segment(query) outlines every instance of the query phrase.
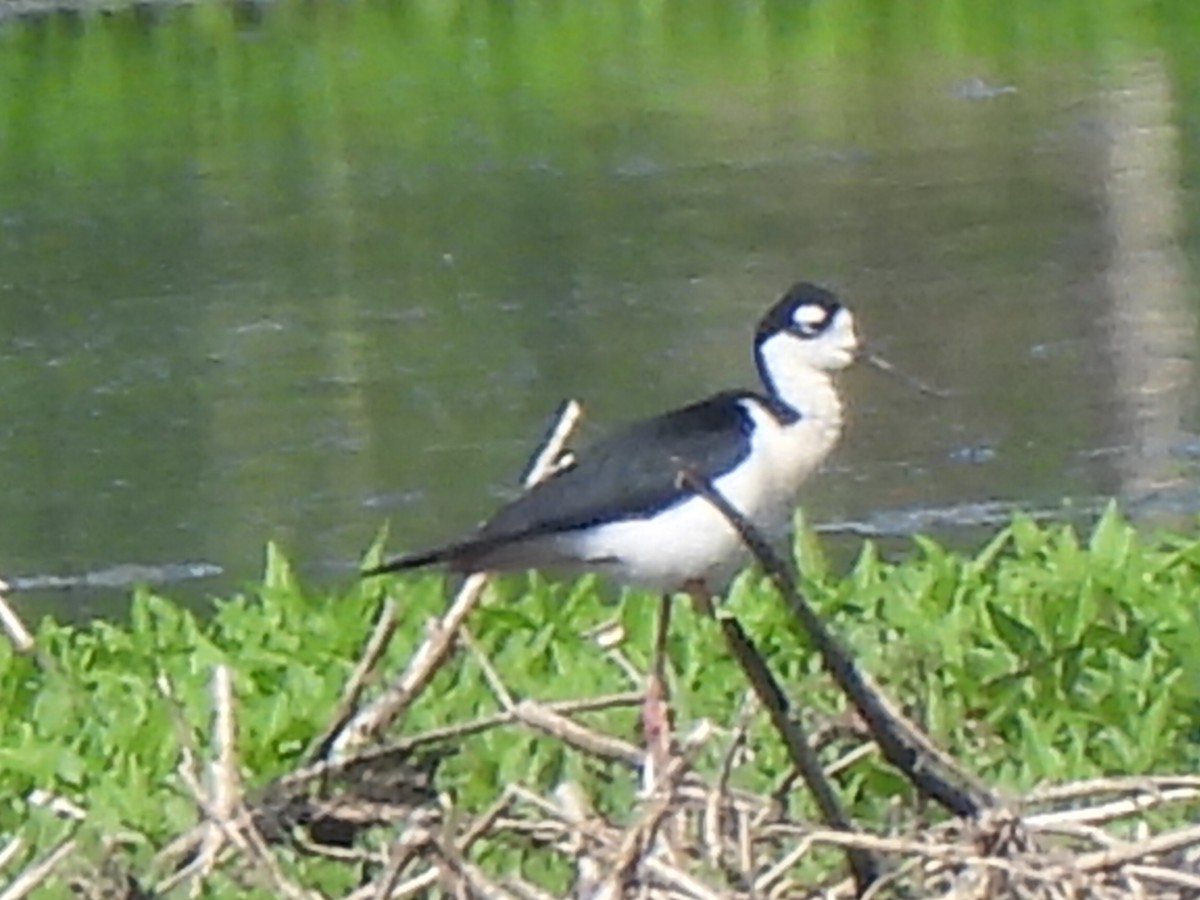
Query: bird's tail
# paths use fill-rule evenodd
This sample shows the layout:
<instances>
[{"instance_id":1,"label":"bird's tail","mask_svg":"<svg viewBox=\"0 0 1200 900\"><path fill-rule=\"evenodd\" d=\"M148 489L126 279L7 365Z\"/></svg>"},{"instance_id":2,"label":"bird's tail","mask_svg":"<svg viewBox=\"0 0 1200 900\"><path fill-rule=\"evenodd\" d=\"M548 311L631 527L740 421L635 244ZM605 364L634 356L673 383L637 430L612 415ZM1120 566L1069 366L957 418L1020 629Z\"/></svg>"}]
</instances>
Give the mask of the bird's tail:
<instances>
[{"instance_id":1,"label":"bird's tail","mask_svg":"<svg viewBox=\"0 0 1200 900\"><path fill-rule=\"evenodd\" d=\"M444 547L400 555L385 560L380 564L362 571L359 575L364 578L382 575L395 572L450 562L454 559L454 547Z\"/></svg>"},{"instance_id":2,"label":"bird's tail","mask_svg":"<svg viewBox=\"0 0 1200 900\"><path fill-rule=\"evenodd\" d=\"M452 571L467 573L475 570L479 556L493 545L491 540L465 540L435 548L399 555L385 560L378 565L362 571L359 576L365 578L435 565L444 565Z\"/></svg>"}]
</instances>

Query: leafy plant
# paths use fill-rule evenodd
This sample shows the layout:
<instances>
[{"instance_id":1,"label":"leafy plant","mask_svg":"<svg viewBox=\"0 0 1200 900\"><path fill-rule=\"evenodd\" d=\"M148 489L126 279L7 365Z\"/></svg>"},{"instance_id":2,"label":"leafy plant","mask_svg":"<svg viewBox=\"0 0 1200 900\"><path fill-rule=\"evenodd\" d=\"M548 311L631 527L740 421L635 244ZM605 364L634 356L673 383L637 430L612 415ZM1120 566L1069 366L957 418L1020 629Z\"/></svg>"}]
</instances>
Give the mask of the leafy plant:
<instances>
[{"instance_id":1,"label":"leafy plant","mask_svg":"<svg viewBox=\"0 0 1200 900\"><path fill-rule=\"evenodd\" d=\"M809 533L801 537L809 593L863 666L936 741L988 782L1011 791L1087 776L1196 770L1200 672L1193 649L1200 587L1200 542L1193 536L1140 537L1112 508L1083 542L1072 529L1016 518L973 557L955 553L923 538L904 562L886 563L868 543L848 573L832 574ZM219 603L204 620L156 594L138 593L126 625L98 622L75 629L44 621L35 636L47 666L0 643L0 790L11 800L0 808L0 831L25 834L32 853L56 840L68 826L30 798L39 790L78 804L88 815L85 831L96 838L120 833L137 859L199 821L195 804L178 775L185 750L202 757L211 732L211 672L221 662L234 672L241 778L251 787L297 767L337 704L379 606L378 588L358 582L336 597L309 597L278 550L271 547L262 587ZM639 685L589 633L614 617L626 632L621 651L640 672L648 666L656 602L631 591L608 603L590 578L566 585L536 577L498 581L469 625L476 652L463 652L438 673L398 726L406 736L502 711L483 660L494 669L512 697L551 701L629 691ZM638 790L634 774L617 766L597 766L550 738L514 725L463 737L439 771L438 784L464 810L480 810L510 783L545 792L566 778L586 786L603 811L620 817ZM811 730L844 720L845 706L769 585L753 571L740 578L727 604L762 648ZM703 718L726 730L737 720L747 689L725 652L715 623L681 603L676 609L670 645L674 708L680 731ZM399 672L445 601L442 579L423 575L387 585L400 610L400 627L381 661L381 672ZM879 823L910 789L896 774L868 756L839 775L856 818ZM734 773L736 786L772 790L790 770L786 756L760 714L750 721L751 759ZM476 855L483 865L539 867L536 848L485 843ZM586 720L635 744L641 740L636 711L625 708L587 715ZM312 878L338 881L326 861L295 860ZM696 763L715 770L723 753L716 742ZM567 875L550 865L541 881L556 890ZM793 792L793 806L803 815L809 801ZM835 755L845 743L834 740L824 752Z\"/></svg>"}]
</instances>

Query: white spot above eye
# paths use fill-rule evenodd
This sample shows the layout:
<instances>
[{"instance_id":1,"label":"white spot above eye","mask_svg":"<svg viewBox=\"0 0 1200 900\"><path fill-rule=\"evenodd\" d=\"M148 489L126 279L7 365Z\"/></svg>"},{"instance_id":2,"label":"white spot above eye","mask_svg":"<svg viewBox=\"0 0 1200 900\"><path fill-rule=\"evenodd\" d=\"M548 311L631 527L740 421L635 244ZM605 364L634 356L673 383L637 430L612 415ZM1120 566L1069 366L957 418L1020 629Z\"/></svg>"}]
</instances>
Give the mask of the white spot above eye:
<instances>
[{"instance_id":1,"label":"white spot above eye","mask_svg":"<svg viewBox=\"0 0 1200 900\"><path fill-rule=\"evenodd\" d=\"M550 474L555 474L574 467L577 461L576 456L571 450L565 450L552 462L550 470Z\"/></svg>"},{"instance_id":2,"label":"white spot above eye","mask_svg":"<svg viewBox=\"0 0 1200 900\"><path fill-rule=\"evenodd\" d=\"M801 330L810 331L825 325L829 317L829 312L827 308L821 305L812 303L805 303L797 307L793 314L793 321Z\"/></svg>"}]
</instances>

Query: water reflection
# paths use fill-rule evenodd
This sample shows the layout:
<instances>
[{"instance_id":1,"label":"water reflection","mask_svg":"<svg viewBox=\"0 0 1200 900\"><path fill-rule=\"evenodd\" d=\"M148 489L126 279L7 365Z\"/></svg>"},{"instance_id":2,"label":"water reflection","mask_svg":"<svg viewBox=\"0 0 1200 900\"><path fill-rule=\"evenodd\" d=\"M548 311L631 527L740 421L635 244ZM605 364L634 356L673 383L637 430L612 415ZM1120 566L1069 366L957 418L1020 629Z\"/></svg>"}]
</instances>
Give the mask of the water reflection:
<instances>
[{"instance_id":1,"label":"water reflection","mask_svg":"<svg viewBox=\"0 0 1200 900\"><path fill-rule=\"evenodd\" d=\"M1194 411L1196 316L1189 291L1191 280L1180 246L1183 221L1178 188L1181 178L1179 134L1172 121L1175 112L1169 80L1161 64L1150 60L1130 70L1119 89L1106 92L1102 99L1105 107L1105 217L1110 242L1109 263L1103 274L1105 290L1113 302L1109 333L1115 381L1116 434L1123 449L1117 461L1123 495L1134 499L1185 487L1188 475L1173 450L1185 441L1184 422ZM1178 525L1180 516L1157 516Z\"/></svg>"},{"instance_id":2,"label":"water reflection","mask_svg":"<svg viewBox=\"0 0 1200 900\"><path fill-rule=\"evenodd\" d=\"M1092 4L1014 5L989 18L964 1L929 9L862 0L846 4L677 7L619 3L551 12L535 4L277 4L253 18L211 5L157 15L8 24L0 32L0 573L78 589L29 595L28 606L68 615L121 607L124 591L94 592L92 573L222 572L178 591L226 592L255 577L266 539L277 539L318 582L342 581L386 518L396 548L436 540L485 515L509 490L550 414L565 395L585 401L588 434L725 386L753 383L748 333L760 311L797 277L829 283L853 303L868 335L896 363L955 392L939 403L863 371L849 374L850 422L841 449L806 495L810 519L876 534L973 524L1010 504L1067 515L1118 493L1144 511L1195 512L1194 288L1186 257L1194 210L1196 90L1190 41L1159 45L1196 27L1164 19L1152 33ZM1012 41L1045 28L1057 42Z\"/></svg>"}]
</instances>

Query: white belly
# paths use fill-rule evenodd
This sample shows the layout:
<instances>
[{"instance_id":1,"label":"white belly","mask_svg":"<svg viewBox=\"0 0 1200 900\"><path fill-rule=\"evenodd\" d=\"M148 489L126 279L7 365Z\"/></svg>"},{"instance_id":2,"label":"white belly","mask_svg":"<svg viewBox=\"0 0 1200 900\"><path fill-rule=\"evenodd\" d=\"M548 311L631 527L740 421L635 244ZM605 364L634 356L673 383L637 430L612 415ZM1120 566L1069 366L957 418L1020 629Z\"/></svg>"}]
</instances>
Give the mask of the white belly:
<instances>
[{"instance_id":1,"label":"white belly","mask_svg":"<svg viewBox=\"0 0 1200 900\"><path fill-rule=\"evenodd\" d=\"M583 569L603 573L618 581L658 592L677 592L699 585L710 594L723 594L735 574L749 562L749 553L734 529L713 506L701 498L691 498L650 518L621 520L582 532L562 535L555 539L561 553L579 560ZM748 405L755 420L752 451L738 468L714 481L714 487L773 543L789 534L799 487L827 454L838 436L838 423L811 419L783 426L754 404Z\"/></svg>"},{"instance_id":2,"label":"white belly","mask_svg":"<svg viewBox=\"0 0 1200 900\"><path fill-rule=\"evenodd\" d=\"M735 573L745 565L749 557L735 531L706 501L696 498L684 502L652 519L628 520L611 523L578 535L565 535L558 540L569 543L569 553L580 559L586 569L604 574L622 583L662 593L672 593L699 586L709 593L722 593Z\"/></svg>"}]
</instances>

